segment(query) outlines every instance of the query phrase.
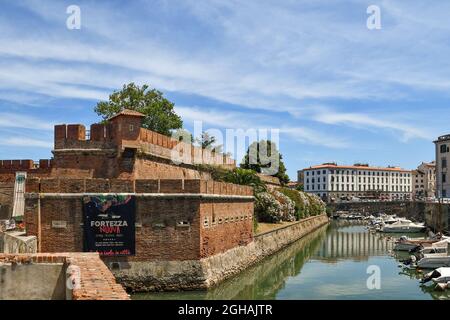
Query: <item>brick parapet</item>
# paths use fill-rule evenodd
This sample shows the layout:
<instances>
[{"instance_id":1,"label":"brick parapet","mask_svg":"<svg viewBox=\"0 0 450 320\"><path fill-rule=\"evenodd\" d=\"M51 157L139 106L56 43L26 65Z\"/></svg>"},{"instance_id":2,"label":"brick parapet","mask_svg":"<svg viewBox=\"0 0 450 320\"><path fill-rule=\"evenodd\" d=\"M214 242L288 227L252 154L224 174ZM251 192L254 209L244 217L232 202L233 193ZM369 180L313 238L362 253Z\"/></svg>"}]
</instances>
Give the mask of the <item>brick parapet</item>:
<instances>
[{"instance_id":1,"label":"brick parapet","mask_svg":"<svg viewBox=\"0 0 450 320\"><path fill-rule=\"evenodd\" d=\"M196 194L248 196L253 196L253 188L248 186L244 186L210 180L188 179L140 179L132 180L110 179L86 179L30 178L26 180L26 193L104 193L134 193L141 194L150 193L173 194L183 193Z\"/></svg>"}]
</instances>

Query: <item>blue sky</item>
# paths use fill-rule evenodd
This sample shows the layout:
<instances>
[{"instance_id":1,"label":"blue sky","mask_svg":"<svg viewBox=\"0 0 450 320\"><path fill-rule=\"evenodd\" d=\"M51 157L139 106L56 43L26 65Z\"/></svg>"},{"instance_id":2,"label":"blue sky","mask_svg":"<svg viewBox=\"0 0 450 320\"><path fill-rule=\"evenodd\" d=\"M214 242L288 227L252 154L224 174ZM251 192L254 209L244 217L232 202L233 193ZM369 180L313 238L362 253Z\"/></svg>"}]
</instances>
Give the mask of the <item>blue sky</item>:
<instances>
[{"instance_id":1,"label":"blue sky","mask_svg":"<svg viewBox=\"0 0 450 320\"><path fill-rule=\"evenodd\" d=\"M54 123L83 123L87 125L100 120L93 110L97 101L106 99L108 94L129 82L146 83L164 92L176 105L176 110L183 118L186 129L192 130L194 120L203 121L204 129L280 128L280 147L291 178L295 181L297 169L324 162L335 161L341 163L368 162L374 165L398 165L411 169L423 161L434 160L433 138L450 132L450 24L448 20L450 2L436 1L350 1L295 0L275 1L199 0L109 1L0 1L0 159L28 158L37 159L51 157ZM81 30L66 29L66 8L73 3L81 8ZM381 7L381 30L370 30L366 28L367 8L371 3Z\"/></svg>"}]
</instances>

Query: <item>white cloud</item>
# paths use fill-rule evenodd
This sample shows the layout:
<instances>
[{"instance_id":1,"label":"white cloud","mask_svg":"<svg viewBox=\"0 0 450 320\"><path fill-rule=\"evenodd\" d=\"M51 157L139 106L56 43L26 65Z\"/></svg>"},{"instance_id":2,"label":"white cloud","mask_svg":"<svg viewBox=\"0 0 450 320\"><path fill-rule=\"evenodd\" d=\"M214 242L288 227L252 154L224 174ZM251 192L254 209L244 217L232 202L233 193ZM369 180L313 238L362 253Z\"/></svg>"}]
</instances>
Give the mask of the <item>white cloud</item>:
<instances>
[{"instance_id":1,"label":"white cloud","mask_svg":"<svg viewBox=\"0 0 450 320\"><path fill-rule=\"evenodd\" d=\"M329 148L341 149L342 148L349 148L350 146L349 142L344 139L331 135L324 134L316 130L304 127L285 127L279 130L281 133L285 133L287 134L299 142L314 145L323 146Z\"/></svg>"},{"instance_id":2,"label":"white cloud","mask_svg":"<svg viewBox=\"0 0 450 320\"><path fill-rule=\"evenodd\" d=\"M25 129L48 130L53 130L55 124L49 123L51 122L41 120L34 117L11 113L0 113L0 128L21 128Z\"/></svg>"},{"instance_id":3,"label":"white cloud","mask_svg":"<svg viewBox=\"0 0 450 320\"><path fill-rule=\"evenodd\" d=\"M39 140L30 138L18 137L5 137L0 139L0 145L14 147L24 147L41 148L50 149L53 147L53 143L49 141Z\"/></svg>"},{"instance_id":4,"label":"white cloud","mask_svg":"<svg viewBox=\"0 0 450 320\"><path fill-rule=\"evenodd\" d=\"M331 110L317 113L313 116L314 120L328 124L337 124L350 126L354 126L361 129L374 128L395 130L394 131L401 133L401 140L406 141L413 138L417 138L429 140L433 139L434 135L431 133L410 125L405 124L398 120L394 121L400 116L391 114L389 119L385 119L371 115L359 113L339 113Z\"/></svg>"},{"instance_id":5,"label":"white cloud","mask_svg":"<svg viewBox=\"0 0 450 320\"><path fill-rule=\"evenodd\" d=\"M417 4L382 3L383 28L378 34L365 29L365 12L358 1L348 1L346 8L324 1L310 1L277 3L268 1L202 1L135 3L120 11L110 3L81 3L83 18L81 33L68 32L64 27L65 13L62 5L46 1L23 2L22 7L27 8L48 24L42 25L43 31L38 33L18 21L10 21L16 28L1 29L0 42L9 44L0 48L0 85L6 89L22 89L25 94L94 100L105 99L111 90L120 88L125 82L149 83L159 89L198 95L241 106L252 110L252 118L235 112L178 106L178 111L186 121L202 119L208 124L224 127L248 127L258 123L267 124L278 119L263 119L264 111L288 112L303 119L323 124L392 131L404 141L415 138L429 139L432 135L420 121L400 121L388 119L401 119L394 109L389 116L372 113L361 113L329 107L325 114L308 109L306 99L321 104L324 99L370 101L409 99L422 90L433 90L446 95L450 86L448 57L450 48L444 40L448 26L434 21L435 16L444 18L446 3L441 9ZM339 137L329 138L303 124L298 126L280 122L298 141L336 147L347 147L347 140ZM162 12L168 20L183 16L176 24L149 18ZM0 92L0 98L17 100L18 96ZM414 111L418 114L427 112L425 107ZM401 90L397 86L405 86L408 90ZM137 18L129 20L132 13ZM402 14L404 8L408 15Z\"/></svg>"}]
</instances>

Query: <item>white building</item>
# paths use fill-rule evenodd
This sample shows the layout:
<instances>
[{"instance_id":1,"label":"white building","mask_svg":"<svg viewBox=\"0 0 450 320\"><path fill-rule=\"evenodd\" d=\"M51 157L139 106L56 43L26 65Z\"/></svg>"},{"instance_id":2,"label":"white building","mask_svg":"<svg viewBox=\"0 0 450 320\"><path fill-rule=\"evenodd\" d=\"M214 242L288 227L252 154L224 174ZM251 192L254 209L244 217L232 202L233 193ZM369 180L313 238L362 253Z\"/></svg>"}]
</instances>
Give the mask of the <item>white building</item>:
<instances>
[{"instance_id":1,"label":"white building","mask_svg":"<svg viewBox=\"0 0 450 320\"><path fill-rule=\"evenodd\" d=\"M436 197L441 198L450 198L450 183L448 173L448 164L450 160L450 135L446 135L438 138L438 140L434 141L436 148Z\"/></svg>"},{"instance_id":2,"label":"white building","mask_svg":"<svg viewBox=\"0 0 450 320\"><path fill-rule=\"evenodd\" d=\"M410 200L412 191L412 172L398 167L371 167L366 164L357 164L350 166L337 165L336 163L327 163L304 169L297 175L302 178L305 192L313 193L328 201L343 199L349 199L353 197L364 199L397 200Z\"/></svg>"}]
</instances>

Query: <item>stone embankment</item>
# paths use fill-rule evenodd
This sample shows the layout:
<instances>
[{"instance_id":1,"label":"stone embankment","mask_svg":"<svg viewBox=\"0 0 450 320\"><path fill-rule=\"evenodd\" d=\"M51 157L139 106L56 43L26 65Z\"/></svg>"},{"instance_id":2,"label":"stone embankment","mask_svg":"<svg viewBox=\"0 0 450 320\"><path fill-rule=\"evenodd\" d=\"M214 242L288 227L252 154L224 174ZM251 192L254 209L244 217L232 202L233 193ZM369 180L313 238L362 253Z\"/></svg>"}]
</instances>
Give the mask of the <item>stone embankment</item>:
<instances>
[{"instance_id":1,"label":"stone embankment","mask_svg":"<svg viewBox=\"0 0 450 320\"><path fill-rule=\"evenodd\" d=\"M321 215L304 219L293 224L255 236L254 241L244 246L240 246L227 251L201 260L175 261L128 262L123 266L116 264L117 269L113 271L118 281L130 291L138 292L192 290L207 289L239 273L249 267L280 250L329 222L327 215Z\"/></svg>"}]
</instances>

